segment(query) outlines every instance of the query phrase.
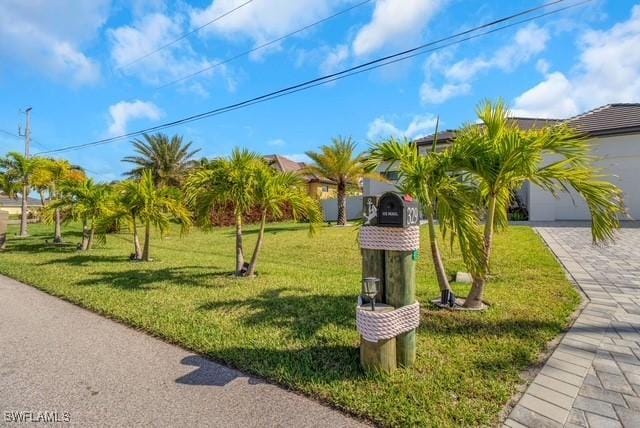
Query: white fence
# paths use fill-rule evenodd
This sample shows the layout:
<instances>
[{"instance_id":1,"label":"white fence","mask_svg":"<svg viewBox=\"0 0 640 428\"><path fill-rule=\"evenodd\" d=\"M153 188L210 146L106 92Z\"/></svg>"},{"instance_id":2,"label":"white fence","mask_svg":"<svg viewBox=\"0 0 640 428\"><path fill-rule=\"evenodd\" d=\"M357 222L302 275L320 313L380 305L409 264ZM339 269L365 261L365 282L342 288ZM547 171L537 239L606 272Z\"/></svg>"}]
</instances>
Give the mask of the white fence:
<instances>
[{"instance_id":1,"label":"white fence","mask_svg":"<svg viewBox=\"0 0 640 428\"><path fill-rule=\"evenodd\" d=\"M347 198L346 205L347 219L352 220L359 219L362 215L363 200L362 196L351 196ZM326 199L321 201L322 208L325 222L337 222L338 208L337 199Z\"/></svg>"}]
</instances>

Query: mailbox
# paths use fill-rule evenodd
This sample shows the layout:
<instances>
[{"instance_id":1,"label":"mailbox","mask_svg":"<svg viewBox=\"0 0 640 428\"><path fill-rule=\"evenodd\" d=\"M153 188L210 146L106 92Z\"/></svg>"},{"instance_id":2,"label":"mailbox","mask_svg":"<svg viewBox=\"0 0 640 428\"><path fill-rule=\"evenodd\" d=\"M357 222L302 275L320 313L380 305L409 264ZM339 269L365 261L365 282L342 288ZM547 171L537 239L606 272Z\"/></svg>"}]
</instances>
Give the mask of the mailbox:
<instances>
[{"instance_id":1,"label":"mailbox","mask_svg":"<svg viewBox=\"0 0 640 428\"><path fill-rule=\"evenodd\" d=\"M419 225L420 220L418 203L408 196L403 196L394 192L387 192L380 197L377 209L377 225L383 227L399 227L406 228L410 226L414 226Z\"/></svg>"}]
</instances>

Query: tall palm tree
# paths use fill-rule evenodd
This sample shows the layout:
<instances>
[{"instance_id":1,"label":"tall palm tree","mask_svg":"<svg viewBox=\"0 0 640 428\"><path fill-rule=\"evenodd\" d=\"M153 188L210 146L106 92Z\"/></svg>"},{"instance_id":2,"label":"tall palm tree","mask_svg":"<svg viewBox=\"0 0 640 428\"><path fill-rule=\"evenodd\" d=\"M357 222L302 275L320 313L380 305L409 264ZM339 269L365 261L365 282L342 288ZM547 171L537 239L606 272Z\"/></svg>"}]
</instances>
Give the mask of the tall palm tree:
<instances>
[{"instance_id":1,"label":"tall palm tree","mask_svg":"<svg viewBox=\"0 0 640 428\"><path fill-rule=\"evenodd\" d=\"M39 167L41 161L38 157L29 158L17 152L9 152L4 158L0 159L0 168L5 175L6 181L13 184L9 187L19 186L21 198L21 219L19 236L24 237L28 236L27 222L28 204L28 196L31 190L31 180L34 173Z\"/></svg>"},{"instance_id":2,"label":"tall palm tree","mask_svg":"<svg viewBox=\"0 0 640 428\"><path fill-rule=\"evenodd\" d=\"M123 158L124 162L132 163L136 167L124 174L132 178L140 178L145 170L151 171L155 183L159 186L166 186L177 187L181 186L188 172L198 164L194 157L201 149L190 150L192 142L183 143L183 136L175 135L170 138L165 134L158 133L153 135L143 134L143 140L137 139L132 141L136 155Z\"/></svg>"},{"instance_id":3,"label":"tall palm tree","mask_svg":"<svg viewBox=\"0 0 640 428\"><path fill-rule=\"evenodd\" d=\"M357 144L350 138L337 137L332 139L331 144L321 146L319 152L309 151L305 153L314 163L305 168L306 172L320 176L331 180L335 182L337 186L338 208L338 214L337 223L340 225L345 225L347 220L346 215L346 196L348 187L359 186L361 179L367 175L364 164L364 156L355 152Z\"/></svg>"},{"instance_id":4,"label":"tall palm tree","mask_svg":"<svg viewBox=\"0 0 640 428\"><path fill-rule=\"evenodd\" d=\"M392 138L371 147L367 163L376 168L386 162L390 168L395 166L399 168L399 191L417 198L428 224L430 248L437 280L441 291L451 290L448 278L440 252L435 227L435 218L437 217L443 234L449 232L458 238L463 256L468 264L473 264L481 251L481 239L475 218L474 193L471 187L449 172L449 162L446 153L435 151L435 138L432 151L424 155L420 154L413 143L407 139L400 141Z\"/></svg>"},{"instance_id":5,"label":"tall palm tree","mask_svg":"<svg viewBox=\"0 0 640 428\"><path fill-rule=\"evenodd\" d=\"M258 237L246 275L250 277L254 276L256 269L258 257L262 248L267 215L275 219L282 218L285 209L290 208L294 219L302 217L309 221L310 230L312 234L322 221L322 213L318 201L308 195L304 188L304 184L297 173L276 171L265 164L257 171L255 183L254 203L260 212L260 224Z\"/></svg>"},{"instance_id":6,"label":"tall palm tree","mask_svg":"<svg viewBox=\"0 0 640 428\"><path fill-rule=\"evenodd\" d=\"M243 218L254 204L256 174L264 165L264 159L258 154L244 149L234 148L229 158L214 159L195 171L187 178L186 185L187 201L194 210L199 222L204 226L211 226L211 214L213 210L231 207L235 218L236 252L236 275L240 276L244 265L243 234Z\"/></svg>"},{"instance_id":7,"label":"tall palm tree","mask_svg":"<svg viewBox=\"0 0 640 428\"><path fill-rule=\"evenodd\" d=\"M504 103L485 101L476 108L479 124L466 126L457 134L449 152L453 169L465 175L468 181L477 186L484 210L483 251L476 268L472 269L473 283L464 306L473 308L481 306L489 268L494 230L507 225L507 210L512 193L528 181L556 195L572 188L585 200L592 217L592 237L594 242L610 240L619 224L618 216L624 212L621 189L603 179L602 173L592 165L588 142L575 131L565 126L555 126L540 130L522 131L509 119L509 112ZM547 165L544 160L551 160Z\"/></svg>"}]
</instances>

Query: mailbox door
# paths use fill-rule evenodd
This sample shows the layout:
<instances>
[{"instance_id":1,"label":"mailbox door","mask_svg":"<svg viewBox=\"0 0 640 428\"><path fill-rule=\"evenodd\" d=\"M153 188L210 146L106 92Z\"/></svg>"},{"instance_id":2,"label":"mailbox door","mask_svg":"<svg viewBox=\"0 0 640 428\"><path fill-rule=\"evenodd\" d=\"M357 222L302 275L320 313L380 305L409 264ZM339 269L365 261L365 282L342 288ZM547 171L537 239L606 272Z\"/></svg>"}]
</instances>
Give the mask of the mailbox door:
<instances>
[{"instance_id":1,"label":"mailbox door","mask_svg":"<svg viewBox=\"0 0 640 428\"><path fill-rule=\"evenodd\" d=\"M380 199L378 209L378 225L390 227L403 227L404 218L405 214L404 210L404 202L400 196L394 193L385 193Z\"/></svg>"}]
</instances>

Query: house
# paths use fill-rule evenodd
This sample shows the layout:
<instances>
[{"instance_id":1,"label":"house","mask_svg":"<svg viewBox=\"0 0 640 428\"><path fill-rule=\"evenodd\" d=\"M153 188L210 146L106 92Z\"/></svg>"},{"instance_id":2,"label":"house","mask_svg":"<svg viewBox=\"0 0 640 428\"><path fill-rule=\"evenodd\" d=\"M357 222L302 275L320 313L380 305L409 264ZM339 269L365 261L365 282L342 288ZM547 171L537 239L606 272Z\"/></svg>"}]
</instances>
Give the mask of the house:
<instances>
[{"instance_id":1,"label":"house","mask_svg":"<svg viewBox=\"0 0 640 428\"><path fill-rule=\"evenodd\" d=\"M336 183L331 180L311 174L301 172L306 166L304 162L297 162L280 155L274 154L263 156L269 165L279 171L286 172L292 172L301 173L307 185L308 194L317 199L325 199L335 197L337 192Z\"/></svg>"},{"instance_id":2,"label":"house","mask_svg":"<svg viewBox=\"0 0 640 428\"><path fill-rule=\"evenodd\" d=\"M21 213L21 197L11 198L2 192L0 192L0 210L5 211L9 213L9 215L17 215ZM42 208L41 201L37 199L29 197L27 200L27 207L30 212L34 212Z\"/></svg>"},{"instance_id":3,"label":"house","mask_svg":"<svg viewBox=\"0 0 640 428\"><path fill-rule=\"evenodd\" d=\"M589 139L592 155L596 158L595 165L602 169L604 179L611 181L622 189L628 214L634 219L640 219L640 103L616 103L602 106L582 114L566 119L533 118L513 117L512 119L522 130L535 129L565 123L581 132ZM519 199L527 209L530 221L583 220L589 220L590 216L585 203L575 192L561 193L556 197L536 186L527 182L518 193ZM394 183L397 182L397 172L383 165L380 169L389 179L390 184L367 180L364 187L365 195L379 195L386 191L395 189ZM455 142L455 130L448 130L438 134L436 145L443 148ZM432 149L433 136L428 136L415 141L417 148L422 154ZM552 158L544 161L551 162Z\"/></svg>"}]
</instances>

